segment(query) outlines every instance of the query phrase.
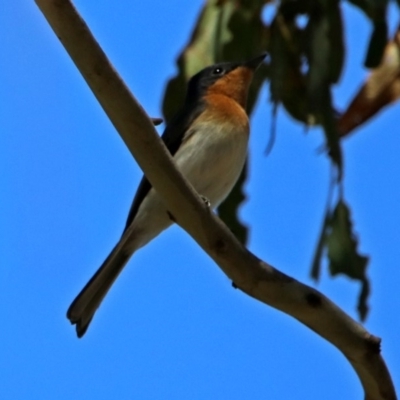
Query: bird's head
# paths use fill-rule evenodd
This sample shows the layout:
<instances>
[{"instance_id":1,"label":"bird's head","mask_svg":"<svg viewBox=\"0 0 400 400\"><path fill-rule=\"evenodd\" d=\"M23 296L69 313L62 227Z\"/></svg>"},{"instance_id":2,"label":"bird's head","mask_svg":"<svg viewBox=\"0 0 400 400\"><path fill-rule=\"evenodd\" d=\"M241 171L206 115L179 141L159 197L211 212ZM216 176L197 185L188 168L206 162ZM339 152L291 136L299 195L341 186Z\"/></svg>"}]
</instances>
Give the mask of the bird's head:
<instances>
[{"instance_id":1,"label":"bird's head","mask_svg":"<svg viewBox=\"0 0 400 400\"><path fill-rule=\"evenodd\" d=\"M263 54L250 60L242 62L229 62L219 63L208 67L202 70L191 78L188 84L187 101L195 101L200 99L204 96L211 94L219 94L231 98L245 108L248 89L251 83L255 71L265 58L266 54Z\"/></svg>"}]
</instances>

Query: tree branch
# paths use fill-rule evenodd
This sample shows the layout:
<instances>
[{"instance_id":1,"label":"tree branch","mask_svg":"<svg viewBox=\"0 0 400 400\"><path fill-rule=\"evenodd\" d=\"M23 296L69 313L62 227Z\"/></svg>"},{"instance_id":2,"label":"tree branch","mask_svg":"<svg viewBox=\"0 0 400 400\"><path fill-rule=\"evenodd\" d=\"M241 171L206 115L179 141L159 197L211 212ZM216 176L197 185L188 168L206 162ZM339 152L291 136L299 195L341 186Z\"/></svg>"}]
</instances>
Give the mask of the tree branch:
<instances>
[{"instance_id":1,"label":"tree branch","mask_svg":"<svg viewBox=\"0 0 400 400\"><path fill-rule=\"evenodd\" d=\"M380 339L369 333L320 292L299 282L277 270L248 251L204 203L200 197L174 166L172 159L153 127L152 122L117 74L70 1L66 0L36 0L37 4L76 65L120 135L149 180L164 200L166 205L180 226L187 231L220 267L236 286L249 295L297 319L334 345L343 353L357 373L363 386L366 400L396 399L395 390L389 373L380 353Z\"/></svg>"}]
</instances>

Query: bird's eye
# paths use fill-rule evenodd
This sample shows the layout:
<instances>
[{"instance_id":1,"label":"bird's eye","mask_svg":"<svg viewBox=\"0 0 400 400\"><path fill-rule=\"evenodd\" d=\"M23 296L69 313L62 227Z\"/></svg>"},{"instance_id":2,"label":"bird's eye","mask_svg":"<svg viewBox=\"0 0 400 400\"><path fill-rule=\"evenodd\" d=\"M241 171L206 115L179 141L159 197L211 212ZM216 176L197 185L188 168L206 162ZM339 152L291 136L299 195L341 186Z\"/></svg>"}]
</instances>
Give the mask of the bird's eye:
<instances>
[{"instance_id":1,"label":"bird's eye","mask_svg":"<svg viewBox=\"0 0 400 400\"><path fill-rule=\"evenodd\" d=\"M224 71L222 67L217 67L213 70L212 74L213 72L213 75L222 75Z\"/></svg>"}]
</instances>

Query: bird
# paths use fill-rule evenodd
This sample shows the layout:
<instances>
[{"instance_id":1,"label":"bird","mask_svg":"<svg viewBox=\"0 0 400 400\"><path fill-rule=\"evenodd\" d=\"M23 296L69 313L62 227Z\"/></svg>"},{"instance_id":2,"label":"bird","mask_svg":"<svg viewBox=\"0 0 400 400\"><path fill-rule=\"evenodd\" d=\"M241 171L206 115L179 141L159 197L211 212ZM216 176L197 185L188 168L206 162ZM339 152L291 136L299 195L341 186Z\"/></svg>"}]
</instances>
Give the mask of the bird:
<instances>
[{"instance_id":1,"label":"bird","mask_svg":"<svg viewBox=\"0 0 400 400\"><path fill-rule=\"evenodd\" d=\"M214 210L228 195L237 181L246 161L250 129L246 106L248 91L256 69L263 63L266 53L242 62L224 62L215 64L205 68L192 77L187 84L186 97L181 109L167 125L161 137L172 156L179 170ZM172 216L165 207L161 198L144 175L133 200L122 236L104 262L71 304L67 312L67 317L76 328L76 333L79 339L86 333L96 311L111 287L133 254L174 223Z\"/></svg>"}]
</instances>

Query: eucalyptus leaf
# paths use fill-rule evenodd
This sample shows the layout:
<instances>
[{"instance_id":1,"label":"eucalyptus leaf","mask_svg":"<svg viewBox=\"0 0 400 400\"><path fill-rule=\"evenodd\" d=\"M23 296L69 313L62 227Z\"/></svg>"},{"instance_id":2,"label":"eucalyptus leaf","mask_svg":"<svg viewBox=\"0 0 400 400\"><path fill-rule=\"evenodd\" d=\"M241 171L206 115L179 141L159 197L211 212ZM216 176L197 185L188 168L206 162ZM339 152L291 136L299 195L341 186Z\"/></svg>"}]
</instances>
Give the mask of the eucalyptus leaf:
<instances>
[{"instance_id":1,"label":"eucalyptus leaf","mask_svg":"<svg viewBox=\"0 0 400 400\"><path fill-rule=\"evenodd\" d=\"M329 270L332 276L339 274L343 274L352 279L358 280L362 283L362 288L359 300L358 308L361 318L364 319L368 310L367 301L369 290L369 283L366 274L366 270L369 259L368 256L360 255L357 249L358 245L358 241L353 231L350 210L346 203L340 199L331 216L329 224L330 226L330 231L327 237L327 245L329 265Z\"/></svg>"},{"instance_id":2,"label":"eucalyptus leaf","mask_svg":"<svg viewBox=\"0 0 400 400\"><path fill-rule=\"evenodd\" d=\"M227 199L220 205L217 211L220 218L225 222L232 232L238 239L242 244L247 244L248 236L248 227L243 223L242 223L238 217L238 210L239 206L243 203L246 198L243 187L247 179L248 173L247 174L248 167L248 163L246 162L238 181L231 192Z\"/></svg>"},{"instance_id":3,"label":"eucalyptus leaf","mask_svg":"<svg viewBox=\"0 0 400 400\"><path fill-rule=\"evenodd\" d=\"M321 270L321 263L325 247L326 246L327 232L329 228L330 220L330 209L328 206L324 216L324 217L322 226L313 259L310 276L316 281L320 280L319 279Z\"/></svg>"},{"instance_id":4,"label":"eucalyptus leaf","mask_svg":"<svg viewBox=\"0 0 400 400\"><path fill-rule=\"evenodd\" d=\"M271 25L271 36L270 53L271 57L270 70L270 86L271 100L275 106L282 103L289 114L295 119L304 123L308 123L310 119L308 108L306 93L306 79L302 72L302 56L301 52L302 34L301 30L296 26L293 19L287 18L282 14L278 13Z\"/></svg>"},{"instance_id":5,"label":"eucalyptus leaf","mask_svg":"<svg viewBox=\"0 0 400 400\"><path fill-rule=\"evenodd\" d=\"M388 39L388 31L387 24L385 20L379 20L374 23L374 28L370 40L366 58L365 63L366 68L376 68L381 62Z\"/></svg>"}]
</instances>

